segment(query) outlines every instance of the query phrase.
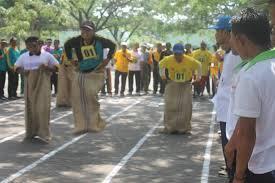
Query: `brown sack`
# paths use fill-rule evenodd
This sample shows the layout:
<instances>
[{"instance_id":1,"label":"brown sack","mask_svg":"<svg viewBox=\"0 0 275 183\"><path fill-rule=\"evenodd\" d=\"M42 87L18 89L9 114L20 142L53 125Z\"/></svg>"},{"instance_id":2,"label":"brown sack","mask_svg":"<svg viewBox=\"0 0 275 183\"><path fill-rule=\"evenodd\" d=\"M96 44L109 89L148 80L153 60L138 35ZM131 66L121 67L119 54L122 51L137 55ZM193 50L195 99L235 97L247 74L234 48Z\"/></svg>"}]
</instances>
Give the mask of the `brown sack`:
<instances>
[{"instance_id":1,"label":"brown sack","mask_svg":"<svg viewBox=\"0 0 275 183\"><path fill-rule=\"evenodd\" d=\"M49 126L50 116L51 98L50 79L51 75L49 71L45 71L44 69L37 69L39 70L30 71L26 74L24 79L25 89L25 112L26 134L26 138L32 138L38 136L43 139L48 140L50 139L50 131Z\"/></svg>"},{"instance_id":2,"label":"brown sack","mask_svg":"<svg viewBox=\"0 0 275 183\"><path fill-rule=\"evenodd\" d=\"M104 73L97 73L93 72L87 73L76 72L73 82L72 95L72 104L74 116L75 126L75 133L95 132L99 132L103 130L106 125L105 121L101 118L100 113L100 105L98 101L98 94L104 84Z\"/></svg>"},{"instance_id":3,"label":"brown sack","mask_svg":"<svg viewBox=\"0 0 275 183\"><path fill-rule=\"evenodd\" d=\"M171 81L167 84L165 92L165 105L164 122L165 130L170 133L176 132L183 133L187 133L191 131L192 106L192 91L190 82L180 83Z\"/></svg>"},{"instance_id":4,"label":"brown sack","mask_svg":"<svg viewBox=\"0 0 275 183\"><path fill-rule=\"evenodd\" d=\"M73 78L75 74L74 67L72 66L66 66L63 64L59 66L58 83L58 90L56 104L57 107L71 107L71 100L72 86Z\"/></svg>"}]
</instances>

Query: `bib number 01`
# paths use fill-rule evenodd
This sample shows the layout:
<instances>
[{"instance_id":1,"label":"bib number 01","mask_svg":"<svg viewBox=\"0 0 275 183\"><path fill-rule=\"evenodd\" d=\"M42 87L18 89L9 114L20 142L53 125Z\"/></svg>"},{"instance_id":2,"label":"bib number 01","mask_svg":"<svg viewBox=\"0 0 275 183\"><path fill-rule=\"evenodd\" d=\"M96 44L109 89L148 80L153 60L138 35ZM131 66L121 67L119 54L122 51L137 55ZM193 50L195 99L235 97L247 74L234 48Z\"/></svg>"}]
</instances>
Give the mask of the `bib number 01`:
<instances>
[{"instance_id":1,"label":"bib number 01","mask_svg":"<svg viewBox=\"0 0 275 183\"><path fill-rule=\"evenodd\" d=\"M175 73L175 81L178 82L184 82L185 81L185 77L184 73Z\"/></svg>"},{"instance_id":2,"label":"bib number 01","mask_svg":"<svg viewBox=\"0 0 275 183\"><path fill-rule=\"evenodd\" d=\"M88 46L85 46L81 47L81 49L82 55L84 60L88 59L92 59L97 58L97 56L94 46L90 46L92 45Z\"/></svg>"}]
</instances>

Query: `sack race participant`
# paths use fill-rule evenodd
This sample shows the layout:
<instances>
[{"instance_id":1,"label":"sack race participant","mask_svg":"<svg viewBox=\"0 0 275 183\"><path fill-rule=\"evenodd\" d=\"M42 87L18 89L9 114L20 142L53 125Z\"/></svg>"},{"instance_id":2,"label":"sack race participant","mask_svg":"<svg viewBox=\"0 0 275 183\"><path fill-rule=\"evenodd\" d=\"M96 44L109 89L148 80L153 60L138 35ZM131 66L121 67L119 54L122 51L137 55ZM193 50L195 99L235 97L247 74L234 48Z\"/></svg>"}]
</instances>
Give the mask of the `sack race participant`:
<instances>
[{"instance_id":1,"label":"sack race participant","mask_svg":"<svg viewBox=\"0 0 275 183\"><path fill-rule=\"evenodd\" d=\"M61 60L61 64L59 69L58 80L58 90L56 104L57 107L71 107L72 105L71 99L72 97L72 87L73 79L75 75L75 68L70 61L69 62L65 53L63 53ZM76 57L77 56L73 56L74 59L77 60Z\"/></svg>"},{"instance_id":2,"label":"sack race participant","mask_svg":"<svg viewBox=\"0 0 275 183\"><path fill-rule=\"evenodd\" d=\"M166 79L165 69L168 69L170 79L166 85L165 94L164 128L161 132L170 134L175 133L187 134L191 132L192 105L192 89L191 82L193 73L197 70L198 74L197 80L201 78L201 64L194 59L184 54L184 46L181 44L176 44L173 48L174 55L169 56L163 59L159 64L160 68L160 74L162 79Z\"/></svg>"},{"instance_id":3,"label":"sack race participant","mask_svg":"<svg viewBox=\"0 0 275 183\"><path fill-rule=\"evenodd\" d=\"M77 71L73 80L72 97L72 104L74 116L75 126L74 134L79 134L89 132L99 132L103 130L106 125L104 121L100 115L100 105L98 101L98 94L104 84L104 73L105 67L109 62L114 54L116 45L111 41L107 39L99 37L95 33L95 27L94 23L86 21L80 26L81 32L81 36L75 37L71 39L66 42L64 48L69 61L73 62L77 67ZM103 53L105 48L109 48L107 59L103 60ZM74 48L77 56L78 61L72 60L72 52Z\"/></svg>"},{"instance_id":4,"label":"sack race participant","mask_svg":"<svg viewBox=\"0 0 275 183\"><path fill-rule=\"evenodd\" d=\"M57 60L49 53L45 52L41 52L40 48L38 44L38 37L30 37L27 39L29 51L25 53L19 57L15 64L15 71L16 71L24 75L25 107L25 112L26 134L25 140L30 140L37 136L43 141L47 143L49 142L51 138L49 126L50 118L50 108L51 96L50 83L51 73L56 71L59 64Z\"/></svg>"}]
</instances>

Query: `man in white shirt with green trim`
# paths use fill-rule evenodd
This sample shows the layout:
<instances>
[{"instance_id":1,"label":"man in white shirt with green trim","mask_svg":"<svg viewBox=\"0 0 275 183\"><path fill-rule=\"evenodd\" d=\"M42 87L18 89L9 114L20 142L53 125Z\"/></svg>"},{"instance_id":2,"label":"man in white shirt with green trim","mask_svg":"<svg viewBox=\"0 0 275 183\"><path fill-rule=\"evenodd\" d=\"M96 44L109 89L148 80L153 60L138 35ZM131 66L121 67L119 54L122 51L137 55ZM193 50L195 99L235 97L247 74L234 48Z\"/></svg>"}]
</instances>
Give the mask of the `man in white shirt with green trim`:
<instances>
[{"instance_id":1,"label":"man in white shirt with green trim","mask_svg":"<svg viewBox=\"0 0 275 183\"><path fill-rule=\"evenodd\" d=\"M233 183L275 183L275 135L274 131L275 127L275 86L271 83L275 83L275 51L270 49L271 44L270 35L271 34L269 22L267 16L252 8L243 9L240 14L232 18L232 26L231 41L232 45L238 52L243 60L247 61L240 70L242 70L239 76L239 80L236 86L236 91L234 97L234 114L238 116L238 121L234 131L226 147L226 155L229 166L232 164L234 157L234 151L237 151L236 164L236 171Z\"/></svg>"}]
</instances>

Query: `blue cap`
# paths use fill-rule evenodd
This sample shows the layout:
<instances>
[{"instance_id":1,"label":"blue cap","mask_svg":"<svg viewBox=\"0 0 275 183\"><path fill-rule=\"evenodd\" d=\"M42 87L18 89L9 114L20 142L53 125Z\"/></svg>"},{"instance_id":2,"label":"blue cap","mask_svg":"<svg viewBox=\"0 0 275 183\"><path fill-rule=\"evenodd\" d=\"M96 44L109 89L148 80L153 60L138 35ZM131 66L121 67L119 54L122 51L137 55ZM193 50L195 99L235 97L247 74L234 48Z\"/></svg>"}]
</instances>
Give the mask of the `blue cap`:
<instances>
[{"instance_id":1,"label":"blue cap","mask_svg":"<svg viewBox=\"0 0 275 183\"><path fill-rule=\"evenodd\" d=\"M221 16L218 20L217 24L213 26L210 26L209 29L222 30L226 30L230 31L232 29L231 18L233 17L227 16Z\"/></svg>"},{"instance_id":2,"label":"blue cap","mask_svg":"<svg viewBox=\"0 0 275 183\"><path fill-rule=\"evenodd\" d=\"M179 43L177 44L175 44L173 48L173 52L176 54L183 54L184 52L184 48L183 44Z\"/></svg>"}]
</instances>

